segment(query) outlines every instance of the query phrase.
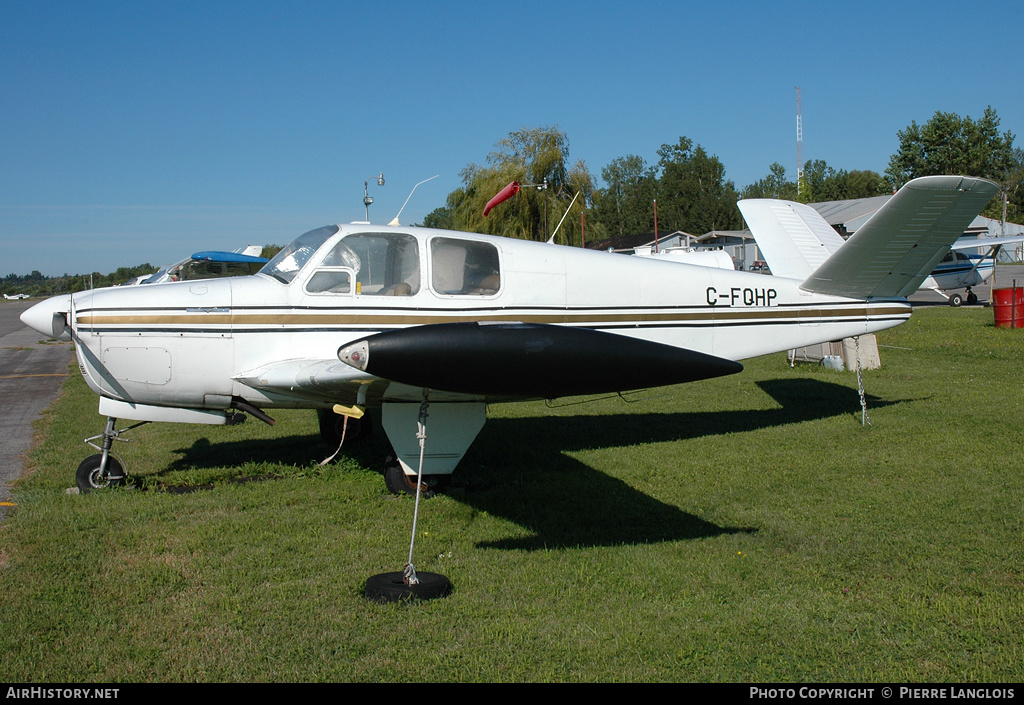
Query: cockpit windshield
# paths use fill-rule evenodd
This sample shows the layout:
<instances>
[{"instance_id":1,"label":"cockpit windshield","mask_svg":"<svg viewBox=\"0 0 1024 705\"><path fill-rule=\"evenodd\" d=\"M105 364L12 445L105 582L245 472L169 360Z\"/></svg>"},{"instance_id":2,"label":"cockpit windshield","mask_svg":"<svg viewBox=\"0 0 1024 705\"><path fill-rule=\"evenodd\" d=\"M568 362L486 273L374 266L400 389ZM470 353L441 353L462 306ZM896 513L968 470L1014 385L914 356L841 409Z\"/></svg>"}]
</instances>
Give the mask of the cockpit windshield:
<instances>
[{"instance_id":1,"label":"cockpit windshield","mask_svg":"<svg viewBox=\"0 0 1024 705\"><path fill-rule=\"evenodd\" d=\"M336 225L329 225L306 233L300 236L275 256L261 269L259 273L271 276L284 283L290 283L313 254L322 246L325 241L337 233L340 228Z\"/></svg>"}]
</instances>

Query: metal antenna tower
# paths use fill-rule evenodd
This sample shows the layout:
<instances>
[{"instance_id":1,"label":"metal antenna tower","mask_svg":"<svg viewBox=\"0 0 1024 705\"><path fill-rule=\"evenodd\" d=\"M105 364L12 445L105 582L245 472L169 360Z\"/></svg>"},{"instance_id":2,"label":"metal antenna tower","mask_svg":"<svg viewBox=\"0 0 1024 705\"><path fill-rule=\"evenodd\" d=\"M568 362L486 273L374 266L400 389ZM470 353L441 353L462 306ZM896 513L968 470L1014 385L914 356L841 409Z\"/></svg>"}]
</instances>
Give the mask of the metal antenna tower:
<instances>
[{"instance_id":1,"label":"metal antenna tower","mask_svg":"<svg viewBox=\"0 0 1024 705\"><path fill-rule=\"evenodd\" d=\"M802 156L803 142L802 113L800 87L796 86L796 121L797 143L797 191L800 192L800 185L803 174L803 154Z\"/></svg>"}]
</instances>

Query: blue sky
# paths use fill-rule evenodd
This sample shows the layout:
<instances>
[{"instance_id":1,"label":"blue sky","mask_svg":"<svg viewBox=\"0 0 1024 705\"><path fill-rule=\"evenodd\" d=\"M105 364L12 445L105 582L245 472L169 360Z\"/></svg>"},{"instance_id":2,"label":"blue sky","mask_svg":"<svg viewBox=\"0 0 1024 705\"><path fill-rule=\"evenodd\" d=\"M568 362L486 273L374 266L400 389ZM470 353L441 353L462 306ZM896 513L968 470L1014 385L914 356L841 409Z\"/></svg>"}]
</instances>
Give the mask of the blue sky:
<instances>
[{"instance_id":1,"label":"blue sky","mask_svg":"<svg viewBox=\"0 0 1024 705\"><path fill-rule=\"evenodd\" d=\"M653 164L659 147L685 135L722 160L728 178L740 188L763 177L777 160L793 175L796 167L795 87L801 87L805 159L823 159L836 169L884 171L898 144L897 132L942 110L978 118L989 104L1024 146L1024 99L1021 48L1024 2L633 2L137 2L0 0L0 274L105 272L145 262L163 266L202 249L233 249L247 244L286 243L302 232L329 223L363 220L363 182L383 171L386 185L370 184L372 222L390 222L418 181L440 175L417 189L401 216L403 225L418 222L461 183L460 171L470 163L483 163L497 140L522 127L557 125L569 137L570 161L584 160L595 177L614 158L635 153Z\"/></svg>"}]
</instances>

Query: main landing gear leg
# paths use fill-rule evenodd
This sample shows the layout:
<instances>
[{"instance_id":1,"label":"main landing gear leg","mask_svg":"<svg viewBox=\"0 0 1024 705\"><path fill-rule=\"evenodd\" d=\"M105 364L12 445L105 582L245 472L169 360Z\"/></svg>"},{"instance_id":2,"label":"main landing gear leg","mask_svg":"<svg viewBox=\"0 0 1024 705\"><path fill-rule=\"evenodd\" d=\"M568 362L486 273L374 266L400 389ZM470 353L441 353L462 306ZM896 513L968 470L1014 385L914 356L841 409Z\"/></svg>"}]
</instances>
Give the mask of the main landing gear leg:
<instances>
[{"instance_id":1,"label":"main landing gear leg","mask_svg":"<svg viewBox=\"0 0 1024 705\"><path fill-rule=\"evenodd\" d=\"M80 464L76 472L76 482L80 493L88 493L94 490L123 485L128 478L123 463L119 457L111 451L114 440L128 441L120 438L120 434L150 422L144 421L121 430L115 430L116 418L108 417L104 432L100 435L86 439L86 443L102 452L88 457ZM96 445L93 441L102 437L101 445Z\"/></svg>"}]
</instances>

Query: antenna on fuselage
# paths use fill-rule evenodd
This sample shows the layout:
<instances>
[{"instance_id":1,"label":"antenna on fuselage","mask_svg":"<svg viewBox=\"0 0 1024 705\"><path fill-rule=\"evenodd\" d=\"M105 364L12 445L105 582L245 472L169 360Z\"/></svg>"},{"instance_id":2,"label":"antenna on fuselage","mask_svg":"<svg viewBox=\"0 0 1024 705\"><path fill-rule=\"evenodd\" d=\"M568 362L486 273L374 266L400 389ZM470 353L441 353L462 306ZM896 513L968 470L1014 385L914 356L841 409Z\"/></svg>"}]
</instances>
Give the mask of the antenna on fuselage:
<instances>
[{"instance_id":1,"label":"antenna on fuselage","mask_svg":"<svg viewBox=\"0 0 1024 705\"><path fill-rule=\"evenodd\" d=\"M416 188L423 183L424 183L440 176L438 174L416 184L410 192L409 196L406 199L399 211L394 218L389 224L391 226L400 226L399 217L407 204Z\"/></svg>"},{"instance_id":2,"label":"antenna on fuselage","mask_svg":"<svg viewBox=\"0 0 1024 705\"><path fill-rule=\"evenodd\" d=\"M581 192L579 190L570 203L558 224L547 242L549 244L553 244L554 238L572 207Z\"/></svg>"}]
</instances>

